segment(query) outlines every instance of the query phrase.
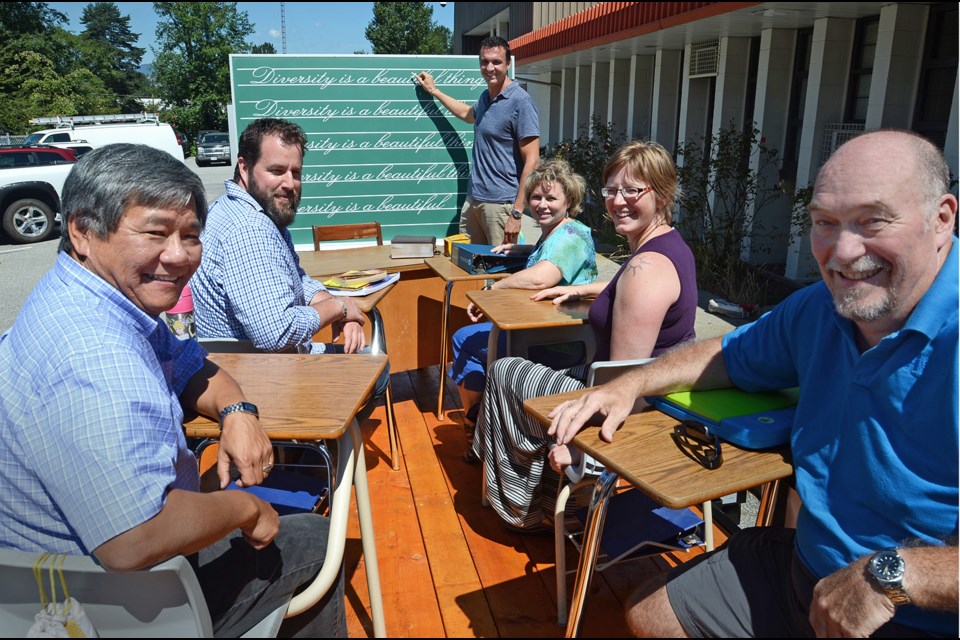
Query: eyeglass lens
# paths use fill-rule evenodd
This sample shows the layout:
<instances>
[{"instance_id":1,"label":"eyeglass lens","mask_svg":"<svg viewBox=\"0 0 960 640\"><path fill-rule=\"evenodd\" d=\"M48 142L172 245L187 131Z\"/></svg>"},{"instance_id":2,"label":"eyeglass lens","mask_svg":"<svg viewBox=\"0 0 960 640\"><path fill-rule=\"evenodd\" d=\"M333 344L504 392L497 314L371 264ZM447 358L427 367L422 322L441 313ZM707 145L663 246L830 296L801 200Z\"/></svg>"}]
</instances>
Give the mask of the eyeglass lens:
<instances>
[{"instance_id":1,"label":"eyeglass lens","mask_svg":"<svg viewBox=\"0 0 960 640\"><path fill-rule=\"evenodd\" d=\"M601 195L605 198L612 198L616 197L617 193L621 193L625 199L633 199L652 189L652 187L646 187L640 188L636 187L616 188L603 187L601 190Z\"/></svg>"}]
</instances>

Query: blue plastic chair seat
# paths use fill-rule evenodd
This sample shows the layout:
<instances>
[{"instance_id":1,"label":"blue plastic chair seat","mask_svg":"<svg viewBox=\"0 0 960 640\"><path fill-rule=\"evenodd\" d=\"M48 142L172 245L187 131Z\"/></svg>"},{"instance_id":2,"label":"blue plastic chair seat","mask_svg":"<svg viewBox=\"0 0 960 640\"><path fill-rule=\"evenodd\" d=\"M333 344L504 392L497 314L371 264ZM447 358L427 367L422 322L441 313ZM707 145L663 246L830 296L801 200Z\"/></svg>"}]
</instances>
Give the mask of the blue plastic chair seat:
<instances>
[{"instance_id":1,"label":"blue plastic chair seat","mask_svg":"<svg viewBox=\"0 0 960 640\"><path fill-rule=\"evenodd\" d=\"M326 497L328 489L325 479L300 473L275 469L267 477L263 484L251 487L238 487L234 481L228 485L227 490L240 490L249 492L274 506L279 515L287 515L297 513L313 512L319 502Z\"/></svg>"},{"instance_id":2,"label":"blue plastic chair seat","mask_svg":"<svg viewBox=\"0 0 960 640\"><path fill-rule=\"evenodd\" d=\"M661 506L638 489L629 489L611 497L600 543L601 551L613 561L629 557L663 553L665 546L682 550L701 544L704 521L689 509L673 509ZM576 509L576 516L582 524L586 521L587 507Z\"/></svg>"}]
</instances>

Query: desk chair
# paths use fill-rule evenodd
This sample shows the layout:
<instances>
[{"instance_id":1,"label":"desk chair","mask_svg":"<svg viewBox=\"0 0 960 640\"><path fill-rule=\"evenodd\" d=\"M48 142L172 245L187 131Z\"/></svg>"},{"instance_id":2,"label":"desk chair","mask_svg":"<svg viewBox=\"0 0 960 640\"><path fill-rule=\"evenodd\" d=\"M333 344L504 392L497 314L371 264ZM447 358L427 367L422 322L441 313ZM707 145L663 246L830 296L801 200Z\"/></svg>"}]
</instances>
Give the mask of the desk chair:
<instances>
[{"instance_id":1,"label":"desk chair","mask_svg":"<svg viewBox=\"0 0 960 640\"><path fill-rule=\"evenodd\" d=\"M329 503L329 490L335 485L336 471L329 448L322 442L302 442L297 440L271 441L275 451L274 468L261 485L241 489L249 492L272 504L280 515L305 512L324 513ZM209 352L232 353L257 353L251 341L232 338L201 338L197 340ZM202 477L213 466L215 473L218 439L208 438L199 443L195 450ZM227 489L240 489L235 482L231 481Z\"/></svg>"},{"instance_id":2,"label":"desk chair","mask_svg":"<svg viewBox=\"0 0 960 640\"><path fill-rule=\"evenodd\" d=\"M328 241L347 240L367 238L375 238L378 246L383 245L382 231L379 221L370 222L312 227L314 244L314 250L319 251L321 242ZM385 393L385 402L390 450L391 467L395 471L399 469L398 453L399 445L392 400L392 384L388 381ZM382 344L385 353L385 342L382 338L378 341L375 335L371 339L374 344Z\"/></svg>"},{"instance_id":3,"label":"desk chair","mask_svg":"<svg viewBox=\"0 0 960 640\"><path fill-rule=\"evenodd\" d=\"M600 572L616 563L670 550L686 550L704 544L701 533L705 522L688 509L678 510L660 506L637 489L627 488L611 498L600 544L601 556L595 568ZM568 609L566 589L566 557L565 540L569 540L580 552L582 534L587 515L585 507L576 510L572 517L567 517L566 510L569 499L591 489L604 469L603 465L582 452L580 462L565 468L565 474L569 482L564 483L563 475L554 511L554 526L558 623L566 626ZM652 358L630 360L592 362L586 382L587 387L602 385L629 369L648 363Z\"/></svg>"},{"instance_id":4,"label":"desk chair","mask_svg":"<svg viewBox=\"0 0 960 640\"><path fill-rule=\"evenodd\" d=\"M62 568L70 596L78 601L101 637L133 638L138 637L213 637L211 618L196 575L185 557L177 556L150 569L130 572L107 572L89 556L67 556ZM25 637L40 609L38 586L33 574L33 566L41 554L0 548L0 628L5 636ZM276 637L286 609L286 605L276 610L241 637ZM46 588L49 593L48 570L44 570Z\"/></svg>"},{"instance_id":5,"label":"desk chair","mask_svg":"<svg viewBox=\"0 0 960 640\"><path fill-rule=\"evenodd\" d=\"M381 225L378 221L326 226L312 226L314 250L319 251L321 242L329 241L371 238L376 238L378 246L383 244Z\"/></svg>"}]
</instances>

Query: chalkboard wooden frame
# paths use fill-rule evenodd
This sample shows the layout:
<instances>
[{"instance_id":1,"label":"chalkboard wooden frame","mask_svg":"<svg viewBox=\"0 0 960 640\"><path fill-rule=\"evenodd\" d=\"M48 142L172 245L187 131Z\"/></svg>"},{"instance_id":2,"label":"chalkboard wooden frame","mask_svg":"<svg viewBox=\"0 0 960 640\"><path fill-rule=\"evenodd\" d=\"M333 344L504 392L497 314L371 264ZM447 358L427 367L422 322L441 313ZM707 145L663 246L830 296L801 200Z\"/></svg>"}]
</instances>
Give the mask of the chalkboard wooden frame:
<instances>
[{"instance_id":1,"label":"chalkboard wooden frame","mask_svg":"<svg viewBox=\"0 0 960 640\"><path fill-rule=\"evenodd\" d=\"M312 226L380 221L385 242L397 235L431 235L440 238L457 232L458 215L468 190L470 158L473 142L473 126L460 121L421 88L413 76L424 70L432 74L442 92L472 105L485 88L476 56L313 55L230 55L231 87L238 134L255 118L276 117L298 122L308 135L302 180L303 194L297 216L290 228L295 245L312 245Z\"/></svg>"}]
</instances>

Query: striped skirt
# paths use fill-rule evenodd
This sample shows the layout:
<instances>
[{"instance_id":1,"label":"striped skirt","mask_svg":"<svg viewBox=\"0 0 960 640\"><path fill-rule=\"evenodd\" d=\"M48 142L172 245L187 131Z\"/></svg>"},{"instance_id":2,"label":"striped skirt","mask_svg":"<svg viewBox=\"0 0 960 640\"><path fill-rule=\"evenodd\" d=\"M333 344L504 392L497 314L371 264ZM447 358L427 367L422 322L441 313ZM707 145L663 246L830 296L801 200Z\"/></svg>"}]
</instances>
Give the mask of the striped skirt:
<instances>
[{"instance_id":1,"label":"striped skirt","mask_svg":"<svg viewBox=\"0 0 960 640\"><path fill-rule=\"evenodd\" d=\"M521 358L509 357L496 360L488 373L487 382L477 422L473 449L484 465L487 496L492 506L505 521L515 526L526 528L539 526L546 515L552 515L559 485L559 475L550 468L547 456L552 439L547 436L547 428L526 413L523 407L524 401L531 398L585 388L585 365L559 371Z\"/></svg>"}]
</instances>

